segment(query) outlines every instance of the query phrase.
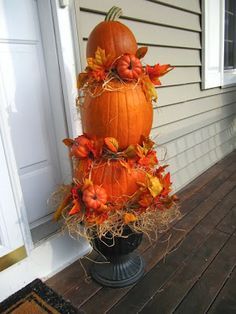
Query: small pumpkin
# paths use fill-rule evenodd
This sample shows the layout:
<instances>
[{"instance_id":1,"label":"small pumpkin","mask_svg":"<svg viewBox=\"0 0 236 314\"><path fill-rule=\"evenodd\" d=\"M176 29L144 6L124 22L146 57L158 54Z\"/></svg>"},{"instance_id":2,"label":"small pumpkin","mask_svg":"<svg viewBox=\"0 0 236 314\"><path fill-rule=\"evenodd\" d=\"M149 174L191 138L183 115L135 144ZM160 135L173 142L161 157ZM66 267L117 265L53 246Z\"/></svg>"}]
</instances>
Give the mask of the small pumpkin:
<instances>
[{"instance_id":1,"label":"small pumpkin","mask_svg":"<svg viewBox=\"0 0 236 314\"><path fill-rule=\"evenodd\" d=\"M142 136L148 137L152 126L153 112L151 101L148 101L143 90L141 85L136 82L130 82L124 83L114 80L109 83L110 90L104 90L97 96L93 97L89 92L85 92L84 102L80 107L82 125L83 131L89 138L95 136L98 138L112 137L118 140L120 150L125 149L130 145L141 144ZM97 90L102 89L102 83L98 83Z\"/></svg>"},{"instance_id":2,"label":"small pumpkin","mask_svg":"<svg viewBox=\"0 0 236 314\"><path fill-rule=\"evenodd\" d=\"M133 55L126 54L119 58L119 59L117 62L116 68L119 75L121 79L128 80L137 80L140 76L142 72L142 65L139 59Z\"/></svg>"},{"instance_id":3,"label":"small pumpkin","mask_svg":"<svg viewBox=\"0 0 236 314\"><path fill-rule=\"evenodd\" d=\"M121 9L116 7L112 7L107 14L105 20L97 25L90 34L88 39L86 53L87 58L96 56L94 55L98 47L104 49L107 55L111 55L115 59L125 53L135 54L138 48L136 40L134 35L129 28L120 22L116 21L122 13Z\"/></svg>"},{"instance_id":4,"label":"small pumpkin","mask_svg":"<svg viewBox=\"0 0 236 314\"><path fill-rule=\"evenodd\" d=\"M89 139L82 135L75 138L75 139L71 147L71 153L70 151L71 156L73 156L79 158L85 158L89 155L90 151L90 147L91 143Z\"/></svg>"},{"instance_id":5,"label":"small pumpkin","mask_svg":"<svg viewBox=\"0 0 236 314\"><path fill-rule=\"evenodd\" d=\"M83 198L82 198L85 204L88 208L98 210L101 208L103 208L107 201L107 194L105 189L98 185L89 185L83 192Z\"/></svg>"}]
</instances>

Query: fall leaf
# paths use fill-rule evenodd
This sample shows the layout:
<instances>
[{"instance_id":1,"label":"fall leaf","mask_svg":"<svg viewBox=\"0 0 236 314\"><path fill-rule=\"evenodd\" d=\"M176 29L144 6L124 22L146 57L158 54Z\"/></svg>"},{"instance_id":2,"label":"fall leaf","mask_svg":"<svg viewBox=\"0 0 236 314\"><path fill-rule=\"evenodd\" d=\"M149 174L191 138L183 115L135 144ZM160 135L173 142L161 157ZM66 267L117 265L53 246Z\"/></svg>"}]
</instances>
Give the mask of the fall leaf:
<instances>
[{"instance_id":1,"label":"fall leaf","mask_svg":"<svg viewBox=\"0 0 236 314\"><path fill-rule=\"evenodd\" d=\"M157 98L157 93L155 87L149 77L150 76L144 75L141 80L141 83L143 87L144 92L148 101L150 101L152 100L156 102L158 97Z\"/></svg>"},{"instance_id":2,"label":"fall leaf","mask_svg":"<svg viewBox=\"0 0 236 314\"><path fill-rule=\"evenodd\" d=\"M87 58L87 62L89 70L96 71L102 71L100 70L109 71L112 64L114 58L109 54L110 55L106 56L105 51L99 47L98 47L95 53L95 58L89 57L91 58Z\"/></svg>"},{"instance_id":3,"label":"fall leaf","mask_svg":"<svg viewBox=\"0 0 236 314\"><path fill-rule=\"evenodd\" d=\"M77 78L77 88L80 89L88 82L89 78L89 76L87 72L83 72L79 74Z\"/></svg>"},{"instance_id":4,"label":"fall leaf","mask_svg":"<svg viewBox=\"0 0 236 314\"><path fill-rule=\"evenodd\" d=\"M132 222L137 221L137 218L134 214L130 213L125 213L123 219L124 219L124 223L127 224L131 223Z\"/></svg>"},{"instance_id":5,"label":"fall leaf","mask_svg":"<svg viewBox=\"0 0 236 314\"><path fill-rule=\"evenodd\" d=\"M102 213L100 214L96 212L89 212L87 213L86 214L86 222L90 224L94 224L98 225L102 224L106 219L107 221L108 215L107 213Z\"/></svg>"},{"instance_id":6,"label":"fall leaf","mask_svg":"<svg viewBox=\"0 0 236 314\"><path fill-rule=\"evenodd\" d=\"M153 66L146 65L146 73L149 77L151 81L154 85L161 85L161 83L159 79L159 77L161 77L173 69L175 67L173 67L169 64L159 65L161 64L157 64Z\"/></svg>"},{"instance_id":7,"label":"fall leaf","mask_svg":"<svg viewBox=\"0 0 236 314\"><path fill-rule=\"evenodd\" d=\"M172 184L170 180L170 173L168 172L161 180L163 187L162 195L164 196L169 194L171 190L171 184Z\"/></svg>"},{"instance_id":8,"label":"fall leaf","mask_svg":"<svg viewBox=\"0 0 236 314\"><path fill-rule=\"evenodd\" d=\"M148 193L149 194L143 194L140 199L139 202L140 205L145 208L149 207L153 201L153 199L152 195Z\"/></svg>"},{"instance_id":9,"label":"fall leaf","mask_svg":"<svg viewBox=\"0 0 236 314\"><path fill-rule=\"evenodd\" d=\"M93 185L93 183L90 179L86 178L85 177L84 183L82 188L82 192L83 191L92 185Z\"/></svg>"},{"instance_id":10,"label":"fall leaf","mask_svg":"<svg viewBox=\"0 0 236 314\"><path fill-rule=\"evenodd\" d=\"M153 197L154 198L160 194L163 188L163 187L159 179L158 178L151 175L147 174L148 178L148 189Z\"/></svg>"},{"instance_id":11,"label":"fall leaf","mask_svg":"<svg viewBox=\"0 0 236 314\"><path fill-rule=\"evenodd\" d=\"M70 202L72 198L72 197L71 193L68 193L61 203L59 207L56 210L53 216L53 220L56 221L58 221L61 216L61 214L63 210Z\"/></svg>"},{"instance_id":12,"label":"fall leaf","mask_svg":"<svg viewBox=\"0 0 236 314\"><path fill-rule=\"evenodd\" d=\"M115 153L118 151L119 146L118 142L115 138L111 137L106 137L104 140L105 144L109 150Z\"/></svg>"},{"instance_id":13,"label":"fall leaf","mask_svg":"<svg viewBox=\"0 0 236 314\"><path fill-rule=\"evenodd\" d=\"M140 59L144 57L146 54L148 50L148 47L144 46L146 47L142 47L138 48L138 50L136 52L135 56Z\"/></svg>"},{"instance_id":14,"label":"fall leaf","mask_svg":"<svg viewBox=\"0 0 236 314\"><path fill-rule=\"evenodd\" d=\"M139 164L145 167L151 167L155 166L158 162L156 155L156 152L152 150L153 151L149 151L146 155L142 157L138 160L138 164Z\"/></svg>"},{"instance_id":15,"label":"fall leaf","mask_svg":"<svg viewBox=\"0 0 236 314\"><path fill-rule=\"evenodd\" d=\"M68 214L71 215L78 214L76 213L80 212L81 208L80 201L78 199L74 199L73 202L73 206L71 210L70 210Z\"/></svg>"},{"instance_id":16,"label":"fall leaf","mask_svg":"<svg viewBox=\"0 0 236 314\"><path fill-rule=\"evenodd\" d=\"M70 147L74 144L74 140L69 138L65 138L67 139L63 139L63 141L62 141L66 146Z\"/></svg>"},{"instance_id":17,"label":"fall leaf","mask_svg":"<svg viewBox=\"0 0 236 314\"><path fill-rule=\"evenodd\" d=\"M135 157L136 155L136 149L134 145L129 145L125 150L124 152L123 150L124 155L130 158Z\"/></svg>"}]
</instances>

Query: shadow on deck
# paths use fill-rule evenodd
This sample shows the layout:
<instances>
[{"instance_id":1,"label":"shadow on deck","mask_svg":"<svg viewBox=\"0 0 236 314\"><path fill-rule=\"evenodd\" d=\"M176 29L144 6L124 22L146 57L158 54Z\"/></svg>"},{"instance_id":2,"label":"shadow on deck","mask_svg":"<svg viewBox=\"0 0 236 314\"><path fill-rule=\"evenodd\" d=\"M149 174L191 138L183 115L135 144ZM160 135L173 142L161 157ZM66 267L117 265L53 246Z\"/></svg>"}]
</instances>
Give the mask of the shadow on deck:
<instances>
[{"instance_id":1,"label":"shadow on deck","mask_svg":"<svg viewBox=\"0 0 236 314\"><path fill-rule=\"evenodd\" d=\"M83 269L78 261L68 267L48 280L47 284L77 307L83 312L89 314L117 313L121 314L142 313L198 313L236 313L236 195L236 151L235 151L209 169L178 194L181 200L181 211L183 216L167 233L163 234L156 246L152 248L146 238L140 247L146 266L146 272L144 276L137 284L130 287L117 289L102 287L94 281L86 282ZM84 267L88 270L91 262L82 260Z\"/></svg>"}]
</instances>

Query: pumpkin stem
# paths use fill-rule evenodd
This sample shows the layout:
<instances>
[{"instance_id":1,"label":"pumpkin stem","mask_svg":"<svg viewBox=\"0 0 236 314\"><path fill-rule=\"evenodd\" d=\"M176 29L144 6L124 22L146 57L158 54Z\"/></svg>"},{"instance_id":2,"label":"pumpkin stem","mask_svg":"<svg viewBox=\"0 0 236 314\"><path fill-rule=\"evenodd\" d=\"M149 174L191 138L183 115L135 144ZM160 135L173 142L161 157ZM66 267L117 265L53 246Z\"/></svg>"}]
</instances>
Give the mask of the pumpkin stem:
<instances>
[{"instance_id":1,"label":"pumpkin stem","mask_svg":"<svg viewBox=\"0 0 236 314\"><path fill-rule=\"evenodd\" d=\"M123 13L121 8L114 6L108 11L107 15L106 13L105 21L114 21L118 19Z\"/></svg>"}]
</instances>

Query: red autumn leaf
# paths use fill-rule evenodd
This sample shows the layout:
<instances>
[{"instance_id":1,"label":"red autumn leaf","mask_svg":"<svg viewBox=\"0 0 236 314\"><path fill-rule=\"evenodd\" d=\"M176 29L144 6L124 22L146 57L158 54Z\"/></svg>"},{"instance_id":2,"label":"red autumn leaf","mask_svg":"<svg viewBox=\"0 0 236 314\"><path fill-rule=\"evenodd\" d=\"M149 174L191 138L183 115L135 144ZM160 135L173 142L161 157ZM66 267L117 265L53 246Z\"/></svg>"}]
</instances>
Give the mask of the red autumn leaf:
<instances>
[{"instance_id":1,"label":"red autumn leaf","mask_svg":"<svg viewBox=\"0 0 236 314\"><path fill-rule=\"evenodd\" d=\"M162 186L163 184L162 196L165 196L169 194L171 190L171 184L172 184L170 180L170 173L168 172L161 180Z\"/></svg>"},{"instance_id":2,"label":"red autumn leaf","mask_svg":"<svg viewBox=\"0 0 236 314\"><path fill-rule=\"evenodd\" d=\"M158 162L156 155L156 152L154 151L150 151L146 154L147 155L142 157L138 160L138 164L139 164L145 167L151 167L155 166Z\"/></svg>"},{"instance_id":3,"label":"red autumn leaf","mask_svg":"<svg viewBox=\"0 0 236 314\"><path fill-rule=\"evenodd\" d=\"M148 50L148 47L144 46L146 47L142 47L138 48L138 50L136 52L135 56L140 59L144 57L146 54Z\"/></svg>"},{"instance_id":4,"label":"red autumn leaf","mask_svg":"<svg viewBox=\"0 0 236 314\"><path fill-rule=\"evenodd\" d=\"M159 65L161 64L157 64L153 66L146 65L146 72L149 77L151 81L154 85L161 85L161 83L159 79L159 77L161 77L173 69L175 67L173 67L169 64Z\"/></svg>"},{"instance_id":5,"label":"red autumn leaf","mask_svg":"<svg viewBox=\"0 0 236 314\"><path fill-rule=\"evenodd\" d=\"M111 137L106 137L104 140L105 144L109 150L110 150L115 153L118 151L119 146L118 142L115 138Z\"/></svg>"}]
</instances>

